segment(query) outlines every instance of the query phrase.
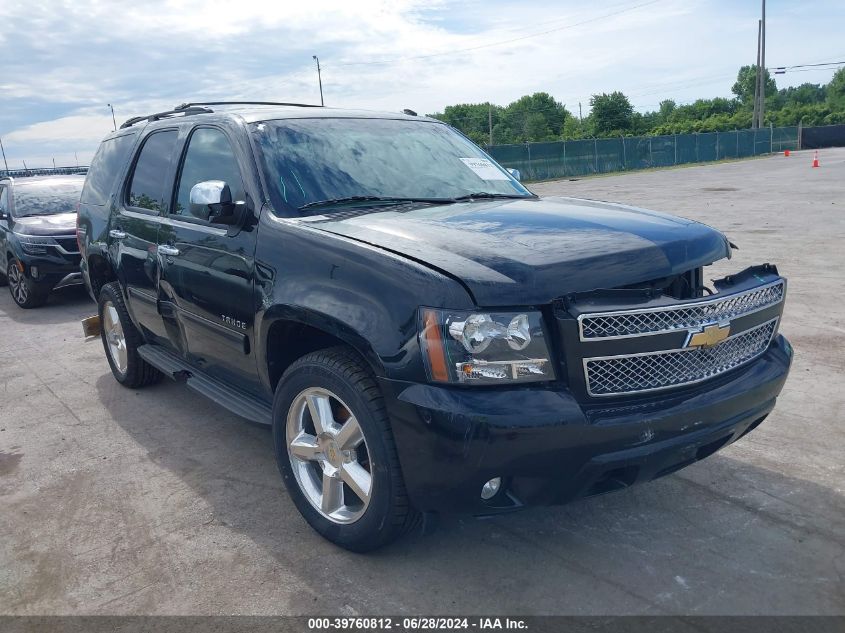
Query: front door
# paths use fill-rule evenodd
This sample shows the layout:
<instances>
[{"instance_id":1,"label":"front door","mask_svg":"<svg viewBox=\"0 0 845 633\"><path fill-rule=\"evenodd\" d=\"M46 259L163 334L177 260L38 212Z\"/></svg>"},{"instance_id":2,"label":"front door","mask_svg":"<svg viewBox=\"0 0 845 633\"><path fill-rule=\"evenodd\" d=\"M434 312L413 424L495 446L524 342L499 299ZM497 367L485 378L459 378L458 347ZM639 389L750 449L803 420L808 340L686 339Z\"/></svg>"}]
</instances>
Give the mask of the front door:
<instances>
[{"instance_id":1,"label":"front door","mask_svg":"<svg viewBox=\"0 0 845 633\"><path fill-rule=\"evenodd\" d=\"M242 389L257 392L256 369L252 346L255 308L253 277L255 239L254 222L238 228L214 224L191 213L190 190L197 183L210 180L224 181L229 185L234 203L249 200L229 136L220 128L202 126L193 129L188 139L175 185L171 212L163 222L158 235L161 276L159 288L159 310L166 319L175 318L181 326L172 332L180 339L172 342L183 351L187 361L210 375Z\"/></svg>"}]
</instances>

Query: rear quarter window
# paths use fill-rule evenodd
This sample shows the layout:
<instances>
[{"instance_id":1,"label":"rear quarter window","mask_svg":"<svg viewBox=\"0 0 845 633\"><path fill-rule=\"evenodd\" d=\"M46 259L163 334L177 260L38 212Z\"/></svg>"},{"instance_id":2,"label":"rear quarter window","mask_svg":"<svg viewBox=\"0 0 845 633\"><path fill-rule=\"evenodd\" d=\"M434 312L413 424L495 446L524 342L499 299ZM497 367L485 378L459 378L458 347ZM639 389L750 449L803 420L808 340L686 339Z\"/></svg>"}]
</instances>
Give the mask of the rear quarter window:
<instances>
[{"instance_id":1,"label":"rear quarter window","mask_svg":"<svg viewBox=\"0 0 845 633\"><path fill-rule=\"evenodd\" d=\"M132 207L159 213L165 209L167 205L164 199L164 181L168 174L178 135L177 130L164 130L154 132L147 136L142 145L131 176L127 194L126 203Z\"/></svg>"},{"instance_id":2,"label":"rear quarter window","mask_svg":"<svg viewBox=\"0 0 845 633\"><path fill-rule=\"evenodd\" d=\"M106 140L102 142L93 159L89 168L81 196L81 203L96 205L104 205L113 190L121 169L125 165L137 134L127 134L122 136Z\"/></svg>"}]
</instances>

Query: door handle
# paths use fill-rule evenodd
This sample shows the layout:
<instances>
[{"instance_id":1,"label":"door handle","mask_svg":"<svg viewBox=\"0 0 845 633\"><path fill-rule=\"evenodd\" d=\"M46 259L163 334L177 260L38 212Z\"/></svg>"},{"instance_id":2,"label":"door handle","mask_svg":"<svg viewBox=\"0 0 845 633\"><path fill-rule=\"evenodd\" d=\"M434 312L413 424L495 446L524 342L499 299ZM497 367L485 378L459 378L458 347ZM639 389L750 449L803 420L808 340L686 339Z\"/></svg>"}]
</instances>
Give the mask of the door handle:
<instances>
[{"instance_id":1,"label":"door handle","mask_svg":"<svg viewBox=\"0 0 845 633\"><path fill-rule=\"evenodd\" d=\"M109 236L114 239L120 240L126 238L127 234L124 232L120 230L113 229L109 231Z\"/></svg>"},{"instance_id":2,"label":"door handle","mask_svg":"<svg viewBox=\"0 0 845 633\"><path fill-rule=\"evenodd\" d=\"M157 250L159 254L167 256L178 256L180 253L179 249L165 244L158 245Z\"/></svg>"}]
</instances>

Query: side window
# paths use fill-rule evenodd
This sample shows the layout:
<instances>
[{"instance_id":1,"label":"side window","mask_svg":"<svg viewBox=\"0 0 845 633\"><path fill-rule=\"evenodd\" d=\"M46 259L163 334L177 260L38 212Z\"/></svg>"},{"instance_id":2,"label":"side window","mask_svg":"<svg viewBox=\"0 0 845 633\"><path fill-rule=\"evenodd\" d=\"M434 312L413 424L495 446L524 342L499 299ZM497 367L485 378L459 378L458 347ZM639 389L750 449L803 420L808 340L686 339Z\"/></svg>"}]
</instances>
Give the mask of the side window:
<instances>
[{"instance_id":1,"label":"side window","mask_svg":"<svg viewBox=\"0 0 845 633\"><path fill-rule=\"evenodd\" d=\"M169 169L172 154L177 138L177 130L168 130L151 134L145 141L142 147L134 169L128 191L127 204L133 207L145 209L158 213L165 209L166 204L163 198L163 184Z\"/></svg>"},{"instance_id":2,"label":"side window","mask_svg":"<svg viewBox=\"0 0 845 633\"><path fill-rule=\"evenodd\" d=\"M81 195L81 202L94 205L105 205L112 191L121 169L124 166L136 135L128 134L110 139L102 142L91 163Z\"/></svg>"},{"instance_id":3,"label":"side window","mask_svg":"<svg viewBox=\"0 0 845 633\"><path fill-rule=\"evenodd\" d=\"M198 128L192 133L178 182L176 204L172 213L182 215L190 215L190 192L192 187L199 182L210 180L222 180L229 185L233 201L243 201L245 197L244 187L236 159L229 141L221 130L212 128Z\"/></svg>"}]
</instances>

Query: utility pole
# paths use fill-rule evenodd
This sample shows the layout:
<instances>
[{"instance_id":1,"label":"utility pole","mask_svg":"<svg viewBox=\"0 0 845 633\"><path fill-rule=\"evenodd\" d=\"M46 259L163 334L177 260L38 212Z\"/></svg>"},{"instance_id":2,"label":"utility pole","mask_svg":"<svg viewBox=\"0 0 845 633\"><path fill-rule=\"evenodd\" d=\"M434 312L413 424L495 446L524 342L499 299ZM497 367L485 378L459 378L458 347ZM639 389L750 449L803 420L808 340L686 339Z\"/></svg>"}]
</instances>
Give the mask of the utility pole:
<instances>
[{"instance_id":1,"label":"utility pole","mask_svg":"<svg viewBox=\"0 0 845 633\"><path fill-rule=\"evenodd\" d=\"M75 156L76 166L79 167L78 155L76 151L74 153Z\"/></svg>"},{"instance_id":2,"label":"utility pole","mask_svg":"<svg viewBox=\"0 0 845 633\"><path fill-rule=\"evenodd\" d=\"M3 160L4 160L5 169L8 173L9 167L8 169L8 164L6 158L5 151L2 144L2 140L0 138L0 151L2 151Z\"/></svg>"},{"instance_id":3,"label":"utility pole","mask_svg":"<svg viewBox=\"0 0 845 633\"><path fill-rule=\"evenodd\" d=\"M561 133L561 139L563 138L565 127L567 114L566 105L566 103L562 104L562 110Z\"/></svg>"},{"instance_id":4,"label":"utility pole","mask_svg":"<svg viewBox=\"0 0 845 633\"><path fill-rule=\"evenodd\" d=\"M315 60L318 74L318 81L320 93L321 102L321 106L324 106L323 94L321 78L321 70L319 60L317 55L312 55L312 58Z\"/></svg>"},{"instance_id":5,"label":"utility pole","mask_svg":"<svg viewBox=\"0 0 845 633\"><path fill-rule=\"evenodd\" d=\"M55 170L56 168L56 164L54 156L52 159L53 167Z\"/></svg>"},{"instance_id":6,"label":"utility pole","mask_svg":"<svg viewBox=\"0 0 845 633\"><path fill-rule=\"evenodd\" d=\"M760 58L761 56L760 67L759 116L759 127L764 126L765 95L766 75L765 48L766 48L766 0L762 0L761 38Z\"/></svg>"},{"instance_id":7,"label":"utility pole","mask_svg":"<svg viewBox=\"0 0 845 633\"><path fill-rule=\"evenodd\" d=\"M493 146L493 138L492 115L492 104L488 102L488 118L489 140L489 146Z\"/></svg>"},{"instance_id":8,"label":"utility pole","mask_svg":"<svg viewBox=\"0 0 845 633\"><path fill-rule=\"evenodd\" d=\"M582 113L582 106L580 101L578 105L579 107L579 122L581 123L583 122Z\"/></svg>"},{"instance_id":9,"label":"utility pole","mask_svg":"<svg viewBox=\"0 0 845 633\"><path fill-rule=\"evenodd\" d=\"M113 120L114 131L116 131L116 120L114 111L113 107L109 102L108 105L109 109L110 108Z\"/></svg>"},{"instance_id":10,"label":"utility pole","mask_svg":"<svg viewBox=\"0 0 845 633\"><path fill-rule=\"evenodd\" d=\"M758 20L758 31L757 50L756 63L755 84L753 108L752 123L752 128L757 130L760 126L759 116L759 93L760 89L761 61L760 57L762 32L762 20Z\"/></svg>"}]
</instances>

